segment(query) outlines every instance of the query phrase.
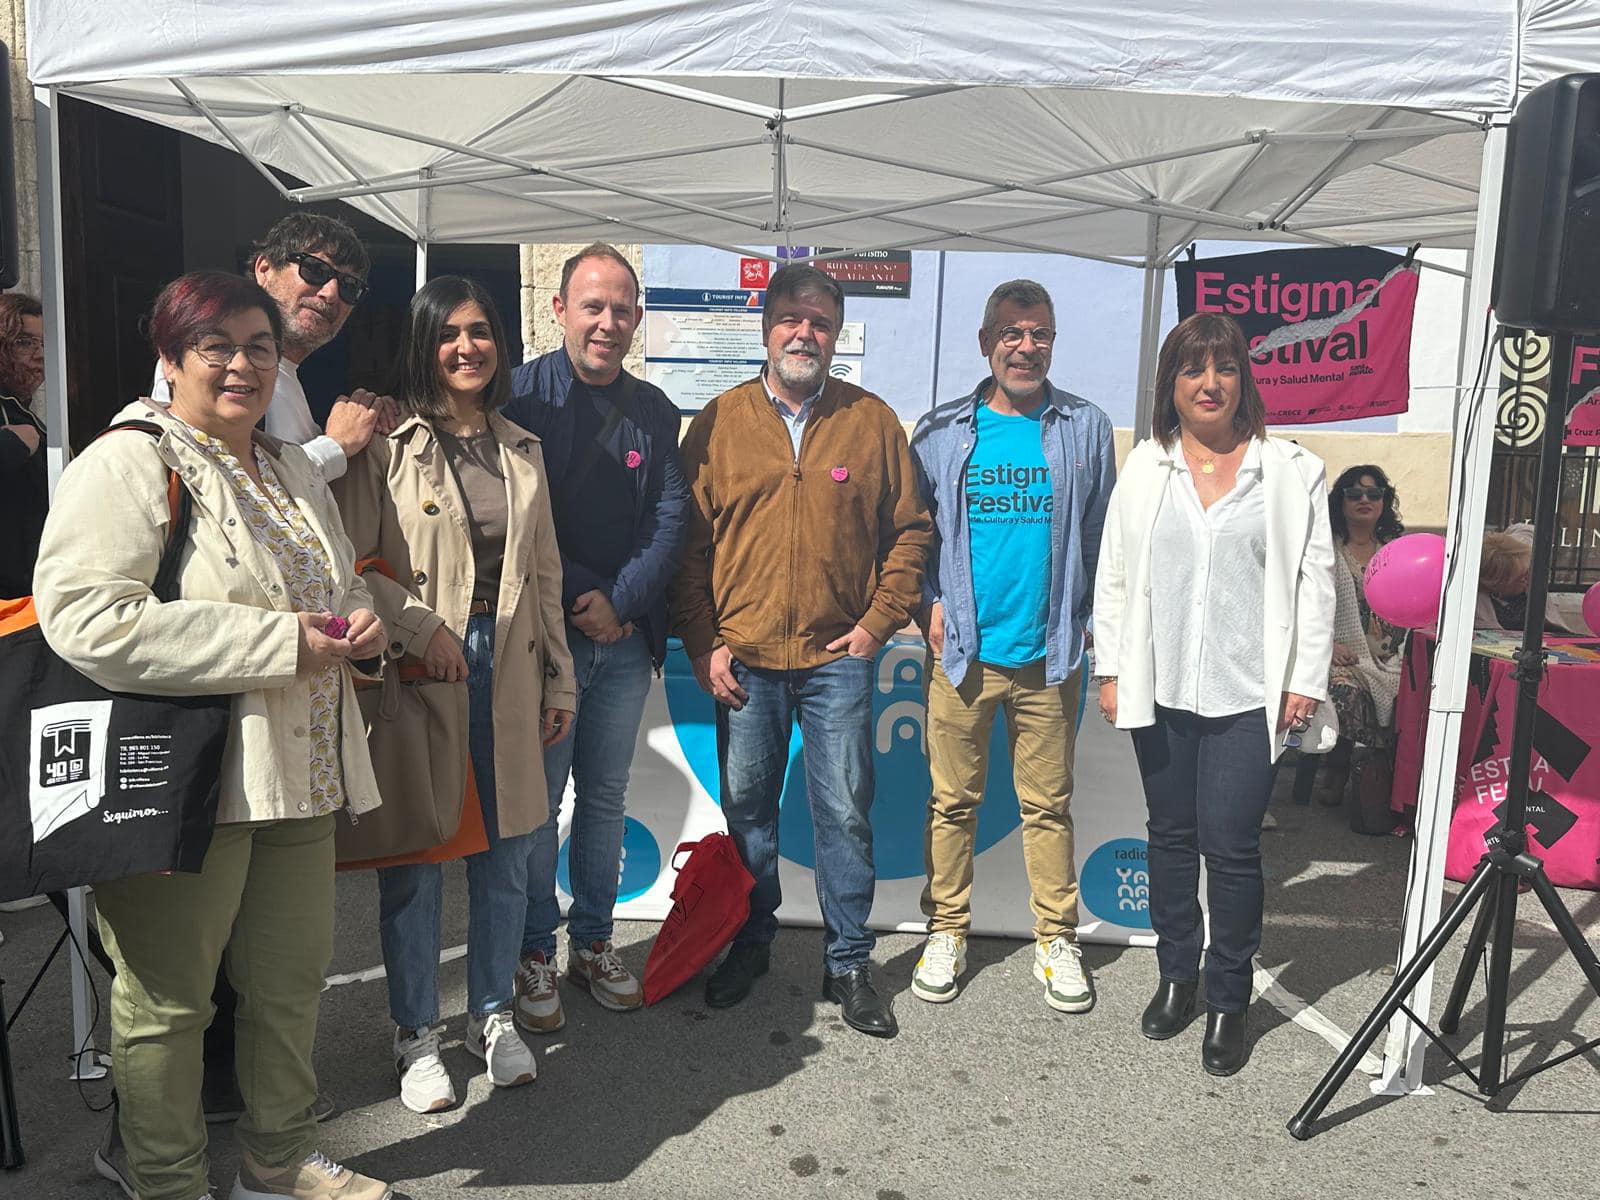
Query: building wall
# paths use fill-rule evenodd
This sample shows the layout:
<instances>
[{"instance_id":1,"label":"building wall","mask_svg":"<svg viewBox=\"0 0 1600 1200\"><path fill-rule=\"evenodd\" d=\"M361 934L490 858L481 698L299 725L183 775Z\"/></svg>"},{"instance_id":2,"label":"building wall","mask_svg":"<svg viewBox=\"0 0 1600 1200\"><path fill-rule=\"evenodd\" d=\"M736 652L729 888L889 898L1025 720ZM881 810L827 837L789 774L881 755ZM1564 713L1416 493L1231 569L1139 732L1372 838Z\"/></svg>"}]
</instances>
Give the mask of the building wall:
<instances>
[{"instance_id":1,"label":"building wall","mask_svg":"<svg viewBox=\"0 0 1600 1200\"><path fill-rule=\"evenodd\" d=\"M559 346L563 340L553 312L552 299L559 292L562 269L567 259L584 248L585 244L554 243L521 246L522 290L521 295L522 333L526 359L530 360ZM644 375L643 338L637 336L624 366L640 378ZM616 248L627 257L642 280L644 276L643 247L636 244L618 244Z\"/></svg>"},{"instance_id":2,"label":"building wall","mask_svg":"<svg viewBox=\"0 0 1600 1200\"><path fill-rule=\"evenodd\" d=\"M21 0L0 0L0 37L4 37L8 49L12 108L12 132L15 148L16 194L18 213L19 278L16 289L37 296L41 287L38 215L38 186L32 89L27 79L26 53L25 8Z\"/></svg>"}]
</instances>

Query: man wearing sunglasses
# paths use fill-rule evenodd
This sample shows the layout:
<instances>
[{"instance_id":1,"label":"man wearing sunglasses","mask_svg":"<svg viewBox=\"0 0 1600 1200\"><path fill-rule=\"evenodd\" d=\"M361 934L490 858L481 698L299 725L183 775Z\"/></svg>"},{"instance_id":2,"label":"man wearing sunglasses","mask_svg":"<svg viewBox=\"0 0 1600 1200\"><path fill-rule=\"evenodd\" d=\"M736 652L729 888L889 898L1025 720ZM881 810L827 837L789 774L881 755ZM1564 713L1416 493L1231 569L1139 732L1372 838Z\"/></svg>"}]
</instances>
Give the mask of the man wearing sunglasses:
<instances>
[{"instance_id":1,"label":"man wearing sunglasses","mask_svg":"<svg viewBox=\"0 0 1600 1200\"><path fill-rule=\"evenodd\" d=\"M919 622L928 641L926 744L932 784L925 844L929 880L922 899L931 934L913 974L913 994L934 1004L956 998L965 966L978 813L984 798L992 726L1002 713L1007 723L1036 941L1033 968L1048 1007L1065 1012L1086 1012L1094 1003L1093 986L1077 945L1078 893L1070 806L1086 621L1092 609L1095 565L1116 469L1110 421L1096 405L1053 387L1047 379L1056 335L1053 302L1041 284L1015 279L994 289L977 338L990 373L966 396L936 408L919 422L910 441L919 487L934 520Z\"/></svg>"},{"instance_id":2,"label":"man wearing sunglasses","mask_svg":"<svg viewBox=\"0 0 1600 1200\"><path fill-rule=\"evenodd\" d=\"M297 211L274 224L257 246L250 273L279 306L284 336L276 386L265 420L265 432L283 441L300 445L329 481L343 476L349 458L364 449L375 430L388 430L398 423L398 410L393 400L362 389L339 397L331 408L325 430L317 426L297 374L300 363L335 337L368 288L369 254L350 225L337 217ZM151 395L159 401L166 397L166 385L158 365Z\"/></svg>"}]
</instances>

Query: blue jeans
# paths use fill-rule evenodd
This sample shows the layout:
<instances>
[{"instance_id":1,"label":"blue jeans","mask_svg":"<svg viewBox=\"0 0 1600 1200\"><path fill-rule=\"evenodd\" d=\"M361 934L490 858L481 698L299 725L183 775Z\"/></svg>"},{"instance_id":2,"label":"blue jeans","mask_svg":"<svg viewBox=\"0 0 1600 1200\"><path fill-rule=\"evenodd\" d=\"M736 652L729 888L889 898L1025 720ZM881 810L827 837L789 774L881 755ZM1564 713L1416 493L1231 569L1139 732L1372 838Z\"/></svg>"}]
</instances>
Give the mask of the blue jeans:
<instances>
[{"instance_id":1,"label":"blue jeans","mask_svg":"<svg viewBox=\"0 0 1600 1200\"><path fill-rule=\"evenodd\" d=\"M1204 930L1198 892L1200 857L1206 861L1210 941L1205 963L1206 1003L1214 1011L1245 1012L1251 999L1252 960L1260 945L1264 898L1260 848L1261 825L1270 797L1274 772L1262 709L1222 718L1203 718L1188 712L1157 707L1155 725L1132 732L1147 801L1151 923L1158 937L1157 956L1161 978L1193 984L1198 978Z\"/></svg>"},{"instance_id":2,"label":"blue jeans","mask_svg":"<svg viewBox=\"0 0 1600 1200\"><path fill-rule=\"evenodd\" d=\"M544 752L544 765L548 790L549 818L531 837L522 954L541 951L553 960L560 913L556 893L559 842L558 819L569 775L575 779L575 798L569 844L569 877L574 898L567 917L570 942L585 947L612 937L625 819L625 802L632 757L651 682L653 666L648 640L641 630L613 644L598 644L569 623L566 630L578 689L578 705L573 733Z\"/></svg>"},{"instance_id":3,"label":"blue jeans","mask_svg":"<svg viewBox=\"0 0 1600 1200\"><path fill-rule=\"evenodd\" d=\"M778 869L778 812L788 767L791 730L796 717L801 729L807 796L814 827L817 893L824 924L824 965L830 974L841 974L867 962L876 939L866 924L872 906L875 881L869 813L875 786L872 739L872 689L875 661L847 656L817 668L789 671L761 670L733 662L732 673L749 696L742 710L716 705L722 809L740 856L755 880L748 920L734 940L742 944L770 944L775 938L781 894Z\"/></svg>"},{"instance_id":4,"label":"blue jeans","mask_svg":"<svg viewBox=\"0 0 1600 1200\"><path fill-rule=\"evenodd\" d=\"M466 858L469 898L468 966L468 1011L479 1018L511 1006L518 959L518 934L525 905L527 854L532 834L505 839L498 835L492 706L494 614L470 616L463 648L468 667L469 717L469 748L489 849ZM440 922L443 868L441 864L413 864L379 869L380 929L392 1019L403 1030L435 1025L439 1020L437 978L440 950Z\"/></svg>"}]
</instances>

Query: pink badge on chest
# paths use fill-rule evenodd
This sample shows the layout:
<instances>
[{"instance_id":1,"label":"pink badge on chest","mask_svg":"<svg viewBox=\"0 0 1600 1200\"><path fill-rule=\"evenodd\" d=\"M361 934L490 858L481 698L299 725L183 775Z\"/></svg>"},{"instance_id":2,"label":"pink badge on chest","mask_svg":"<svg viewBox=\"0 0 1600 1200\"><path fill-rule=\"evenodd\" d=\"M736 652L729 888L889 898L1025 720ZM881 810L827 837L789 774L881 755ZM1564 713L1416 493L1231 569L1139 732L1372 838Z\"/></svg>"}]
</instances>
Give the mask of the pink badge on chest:
<instances>
[{"instance_id":1,"label":"pink badge on chest","mask_svg":"<svg viewBox=\"0 0 1600 1200\"><path fill-rule=\"evenodd\" d=\"M631 450L626 453L624 458L624 462L627 467L631 469L638 469L642 463L642 457L638 451Z\"/></svg>"},{"instance_id":2,"label":"pink badge on chest","mask_svg":"<svg viewBox=\"0 0 1600 1200\"><path fill-rule=\"evenodd\" d=\"M837 482L842 483L846 481L849 477L849 472L847 467L841 465L833 468L830 473L832 478Z\"/></svg>"}]
</instances>

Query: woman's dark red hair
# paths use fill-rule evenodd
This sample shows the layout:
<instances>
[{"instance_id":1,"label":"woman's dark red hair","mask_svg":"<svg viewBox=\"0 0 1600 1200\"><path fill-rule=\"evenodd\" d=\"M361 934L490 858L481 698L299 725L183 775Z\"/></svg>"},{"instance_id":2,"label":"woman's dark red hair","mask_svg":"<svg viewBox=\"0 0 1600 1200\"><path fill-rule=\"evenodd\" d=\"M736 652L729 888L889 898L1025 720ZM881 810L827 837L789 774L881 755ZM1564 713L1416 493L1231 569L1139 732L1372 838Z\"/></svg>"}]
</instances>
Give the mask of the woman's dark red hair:
<instances>
[{"instance_id":1,"label":"woman's dark red hair","mask_svg":"<svg viewBox=\"0 0 1600 1200\"><path fill-rule=\"evenodd\" d=\"M282 344L282 320L277 304L267 292L252 280L242 276L218 271L198 271L183 275L168 284L156 299L149 322L149 333L154 349L166 359L176 362L206 334L217 331L227 319L253 308L260 308L267 315L275 343Z\"/></svg>"}]
</instances>

